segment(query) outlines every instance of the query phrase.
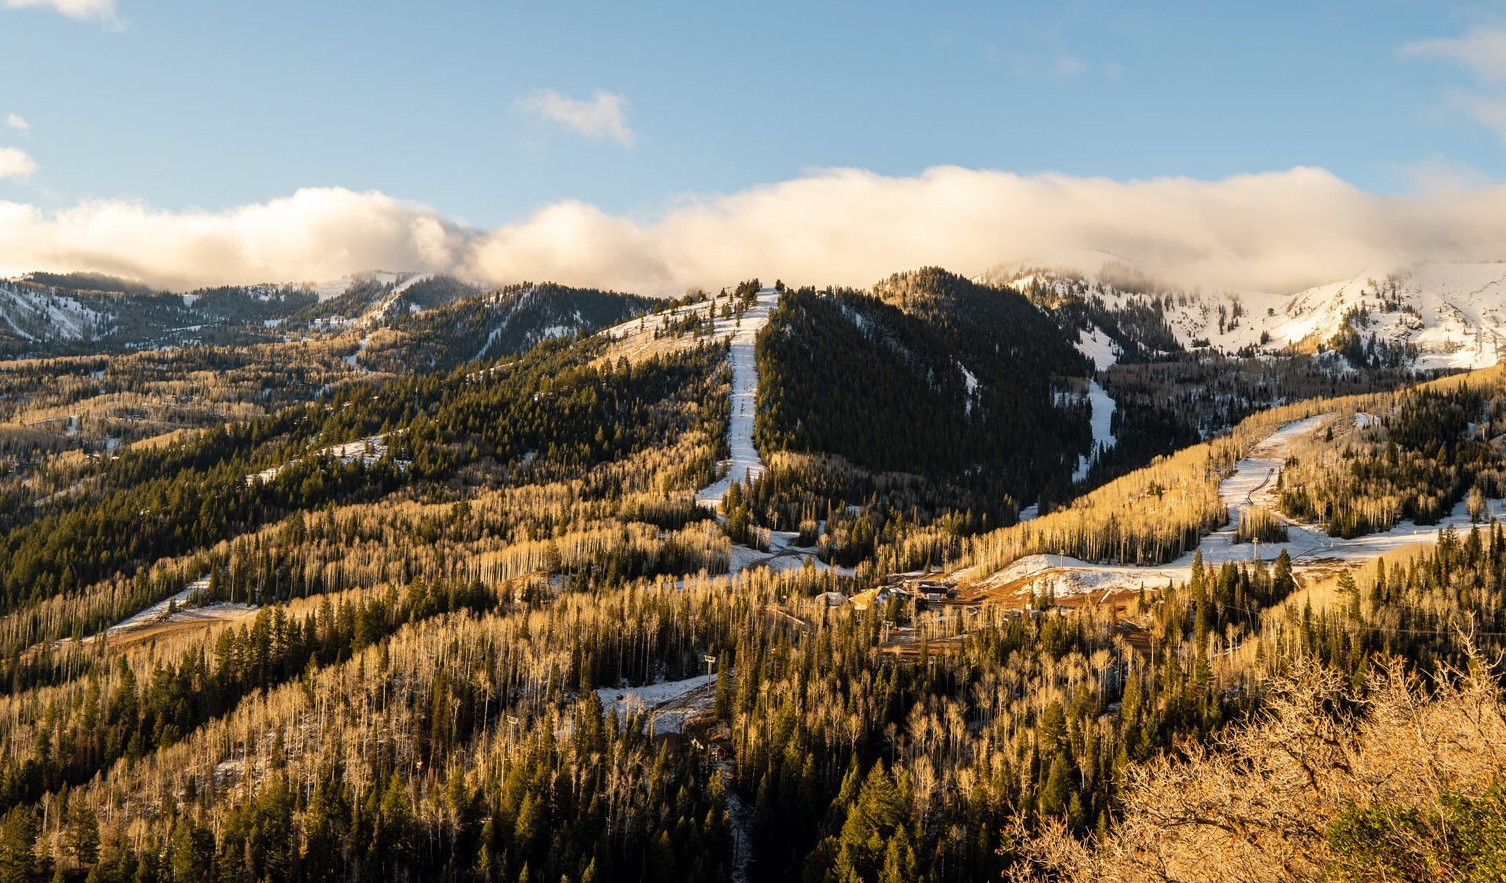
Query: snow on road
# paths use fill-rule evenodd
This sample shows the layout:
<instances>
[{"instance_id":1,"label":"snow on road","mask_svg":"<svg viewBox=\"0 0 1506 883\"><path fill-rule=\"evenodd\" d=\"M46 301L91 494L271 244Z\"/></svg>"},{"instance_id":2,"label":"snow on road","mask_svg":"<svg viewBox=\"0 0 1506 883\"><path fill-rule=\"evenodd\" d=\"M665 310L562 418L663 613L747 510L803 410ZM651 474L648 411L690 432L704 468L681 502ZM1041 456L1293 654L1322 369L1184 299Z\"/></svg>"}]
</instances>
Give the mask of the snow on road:
<instances>
[{"instance_id":1,"label":"snow on road","mask_svg":"<svg viewBox=\"0 0 1506 883\"><path fill-rule=\"evenodd\" d=\"M1230 509L1230 521L1226 527L1205 537L1200 547L1206 562L1216 564L1224 561L1275 560L1283 550L1300 566L1304 560L1318 559L1358 563L1368 561L1414 543L1432 541L1445 527L1467 532L1471 523L1463 500L1444 518L1434 525L1419 525L1410 521L1400 522L1388 530L1350 539L1331 537L1317 525L1297 522L1283 517L1287 525L1289 538L1285 543L1233 544L1233 536L1241 513L1252 506L1263 506L1278 515L1277 480L1293 442L1319 428L1331 415L1324 415L1286 424L1251 451L1250 456L1238 463L1234 474L1220 484L1221 497ZM1191 566L1192 556L1188 555L1173 564Z\"/></svg>"},{"instance_id":2,"label":"snow on road","mask_svg":"<svg viewBox=\"0 0 1506 883\"><path fill-rule=\"evenodd\" d=\"M198 607L185 607L194 594L209 590L210 578L205 576L188 583L185 588L169 598L152 605L109 627L102 632L83 638L81 643L90 644L104 636L110 639L127 639L137 634L144 634L153 627L176 623L196 622L205 624L234 620L254 613L257 608L253 605L228 602L221 602ZM69 640L56 640L50 645L54 650L68 645Z\"/></svg>"},{"instance_id":3,"label":"snow on road","mask_svg":"<svg viewBox=\"0 0 1506 883\"><path fill-rule=\"evenodd\" d=\"M195 592L208 590L210 579L206 576L191 582L182 590L169 598L147 608L107 629L107 634L112 635L165 619L170 608L175 609L183 606Z\"/></svg>"},{"instance_id":4,"label":"snow on road","mask_svg":"<svg viewBox=\"0 0 1506 883\"><path fill-rule=\"evenodd\" d=\"M739 320L718 320L717 334L730 333L730 359L733 371L732 387L730 396L732 409L728 438L731 457L725 475L697 493L695 498L699 504L714 507L718 506L733 481L745 482L762 474L765 468L753 441L754 420L758 379L754 350L756 335L767 323L769 315L779 298L779 292L772 288L758 291L756 304L741 315Z\"/></svg>"}]
</instances>

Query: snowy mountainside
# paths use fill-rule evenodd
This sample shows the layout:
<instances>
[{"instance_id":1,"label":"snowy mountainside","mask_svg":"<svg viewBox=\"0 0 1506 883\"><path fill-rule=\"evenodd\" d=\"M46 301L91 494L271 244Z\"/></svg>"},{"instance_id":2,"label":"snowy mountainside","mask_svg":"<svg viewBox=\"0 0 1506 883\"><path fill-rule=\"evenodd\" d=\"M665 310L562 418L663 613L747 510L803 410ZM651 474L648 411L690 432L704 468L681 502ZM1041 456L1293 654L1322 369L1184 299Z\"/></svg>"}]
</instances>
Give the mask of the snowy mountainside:
<instances>
[{"instance_id":1,"label":"snowy mountainside","mask_svg":"<svg viewBox=\"0 0 1506 883\"><path fill-rule=\"evenodd\" d=\"M43 288L0 282L0 337L15 338L31 343L44 343L50 341L80 341L98 336L108 325L108 317L76 298Z\"/></svg>"},{"instance_id":2,"label":"snowy mountainside","mask_svg":"<svg viewBox=\"0 0 1506 883\"><path fill-rule=\"evenodd\" d=\"M372 370L402 372L421 367L431 370L449 369L469 361L491 359L523 351L546 339L568 337L609 327L646 313L654 302L648 298L589 289L577 289L550 283L514 285L487 294L465 297L432 308L422 307L427 288L439 284L432 279L400 292L392 302L402 307L393 311L391 303L383 306L391 314L356 357L361 365Z\"/></svg>"},{"instance_id":3,"label":"snowy mountainside","mask_svg":"<svg viewBox=\"0 0 1506 883\"><path fill-rule=\"evenodd\" d=\"M116 353L197 345L243 345L349 334L408 339L406 355L417 357L411 365L452 365L479 357L517 351L545 339L593 330L646 312L651 302L640 298L546 284L489 290L474 283L442 275L380 272L345 277L325 283L229 285L178 293L151 290L139 283L88 273L39 273L0 282L0 359Z\"/></svg>"},{"instance_id":4,"label":"snowy mountainside","mask_svg":"<svg viewBox=\"0 0 1506 883\"><path fill-rule=\"evenodd\" d=\"M96 288L72 289L27 279L0 280L0 359L107 352L184 344L184 336L198 333L204 320L177 295L128 292ZM79 273L51 278L96 286L104 278Z\"/></svg>"},{"instance_id":5,"label":"snowy mountainside","mask_svg":"<svg viewBox=\"0 0 1506 883\"><path fill-rule=\"evenodd\" d=\"M1211 348L1223 353L1338 352L1355 363L1393 366L1404 363L1420 369L1474 369L1497 364L1499 348L1506 343L1506 263L1426 264L1402 271L1379 270L1294 293L1191 291L1154 283L1144 276L1109 264L1095 275L1068 271L1023 270L989 280L1028 295L1034 302L1054 312L1066 304L1086 304L1088 336L1106 333L1121 350L1134 350L1145 343L1143 329L1109 327L1128 314L1155 314L1170 337L1146 350L1166 349L1169 342L1182 349Z\"/></svg>"},{"instance_id":6,"label":"snowy mountainside","mask_svg":"<svg viewBox=\"0 0 1506 883\"><path fill-rule=\"evenodd\" d=\"M1272 345L1292 344L1300 349L1334 338L1350 328L1365 346L1373 334L1377 344L1415 347L1417 367L1467 369L1488 367L1498 363L1502 345L1506 343L1506 263L1478 263L1474 264L1423 264L1407 272L1363 274L1347 281L1310 289L1292 296L1277 312L1270 331Z\"/></svg>"}]
</instances>

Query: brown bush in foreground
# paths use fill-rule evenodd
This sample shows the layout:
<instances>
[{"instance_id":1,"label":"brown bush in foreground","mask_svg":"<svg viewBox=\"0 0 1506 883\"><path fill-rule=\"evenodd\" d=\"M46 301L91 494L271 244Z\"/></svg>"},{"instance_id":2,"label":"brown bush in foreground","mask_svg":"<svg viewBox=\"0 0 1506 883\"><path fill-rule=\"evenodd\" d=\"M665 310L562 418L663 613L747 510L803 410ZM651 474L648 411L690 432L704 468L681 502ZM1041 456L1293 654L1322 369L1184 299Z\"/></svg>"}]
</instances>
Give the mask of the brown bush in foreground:
<instances>
[{"instance_id":1,"label":"brown bush in foreground","mask_svg":"<svg viewBox=\"0 0 1506 883\"><path fill-rule=\"evenodd\" d=\"M1083 844L1058 826L1030 835L1021 824L1005 834L1023 860L1015 865L1014 880L1223 881L1454 879L1497 879L1505 853L1497 783L1506 771L1506 707L1488 667L1477 659L1468 674L1455 672L1443 683L1428 686L1396 669L1374 672L1363 690L1355 690L1332 670L1302 661L1270 691L1265 713L1217 747L1185 745L1182 758L1167 758L1130 770L1120 822L1102 842Z\"/></svg>"}]
</instances>

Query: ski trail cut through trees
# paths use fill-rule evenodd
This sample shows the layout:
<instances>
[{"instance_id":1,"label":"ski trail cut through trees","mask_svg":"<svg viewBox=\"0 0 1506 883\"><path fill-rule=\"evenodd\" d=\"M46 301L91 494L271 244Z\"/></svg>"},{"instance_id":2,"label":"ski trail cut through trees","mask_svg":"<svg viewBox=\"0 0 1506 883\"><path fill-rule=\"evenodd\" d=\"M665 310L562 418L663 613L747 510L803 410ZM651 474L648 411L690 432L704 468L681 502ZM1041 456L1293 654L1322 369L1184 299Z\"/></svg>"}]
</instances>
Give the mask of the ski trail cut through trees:
<instances>
[{"instance_id":1,"label":"ski trail cut through trees","mask_svg":"<svg viewBox=\"0 0 1506 883\"><path fill-rule=\"evenodd\" d=\"M1329 413L1287 423L1256 445L1219 484L1220 496L1228 511L1228 524L1203 536L1197 548L1164 565L1148 566L1090 562L1058 554L1026 555L989 577L984 584L1000 585L1054 571L1052 586L1057 596L1159 585L1189 579L1192 562L1199 551L1207 567L1216 568L1225 563L1274 562L1285 550L1298 570L1311 566L1362 565L1413 544L1433 542L1444 528L1467 532L1472 524L1464 499L1435 524L1421 525L1405 520L1388 529L1349 539L1329 536L1320 525L1298 522L1279 513L1277 482L1293 442L1317 430L1335 415ZM1286 542L1233 543L1240 515L1256 506L1266 507L1287 526L1289 538ZM1489 500L1490 512L1502 512L1501 500Z\"/></svg>"},{"instance_id":2,"label":"ski trail cut through trees","mask_svg":"<svg viewBox=\"0 0 1506 883\"><path fill-rule=\"evenodd\" d=\"M718 507L733 481L746 482L763 474L765 467L754 444L753 434L758 378L755 356L756 335L767 323L769 315L779 298L779 292L773 289L763 289L758 292L755 305L741 315L736 328L732 329L729 356L733 374L730 398L731 414L728 436L730 455L725 475L696 494L697 503L714 508Z\"/></svg>"},{"instance_id":3,"label":"ski trail cut through trees","mask_svg":"<svg viewBox=\"0 0 1506 883\"><path fill-rule=\"evenodd\" d=\"M1090 407L1090 424L1093 441L1093 447L1090 455L1079 458L1079 463L1072 476L1074 482L1084 481L1092 466L1101 455L1117 443L1117 439L1112 431L1112 420L1117 406L1115 401L1095 379L1089 382L1088 400Z\"/></svg>"},{"instance_id":4,"label":"ski trail cut through trees","mask_svg":"<svg viewBox=\"0 0 1506 883\"><path fill-rule=\"evenodd\" d=\"M1072 477L1072 482L1081 482L1086 478L1092 466L1102 454L1118 442L1112 431L1112 418L1117 406L1115 401L1098 382L1096 375L1089 379L1087 400L1090 407L1090 424L1093 442L1093 446L1089 454L1080 458ZM1112 338L1095 326L1090 332L1080 330L1076 347L1080 353L1092 361L1095 372L1104 372L1116 364L1120 354L1118 345Z\"/></svg>"}]
</instances>

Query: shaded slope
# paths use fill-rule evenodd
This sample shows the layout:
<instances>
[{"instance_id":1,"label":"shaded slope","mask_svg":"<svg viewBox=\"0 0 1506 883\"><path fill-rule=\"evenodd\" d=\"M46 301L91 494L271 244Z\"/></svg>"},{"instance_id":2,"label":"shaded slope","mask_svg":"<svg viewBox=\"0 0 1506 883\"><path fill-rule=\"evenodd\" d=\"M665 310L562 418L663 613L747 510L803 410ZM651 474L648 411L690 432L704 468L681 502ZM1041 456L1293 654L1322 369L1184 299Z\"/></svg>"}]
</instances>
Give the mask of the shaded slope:
<instances>
[{"instance_id":1,"label":"shaded slope","mask_svg":"<svg viewBox=\"0 0 1506 883\"><path fill-rule=\"evenodd\" d=\"M787 293L759 341L760 395L758 439L762 449L834 454L870 471L915 473L937 482L963 482L997 507L1006 493L1016 500L1032 500L1053 484L1061 493L1079 456L1091 448L1086 406L1075 397L1062 394L1073 387L1065 378L1085 376L1088 366L1053 322L1017 294L984 288L942 271L930 270L890 280L879 287L883 300L846 291L826 296L807 289Z\"/></svg>"}]
</instances>

